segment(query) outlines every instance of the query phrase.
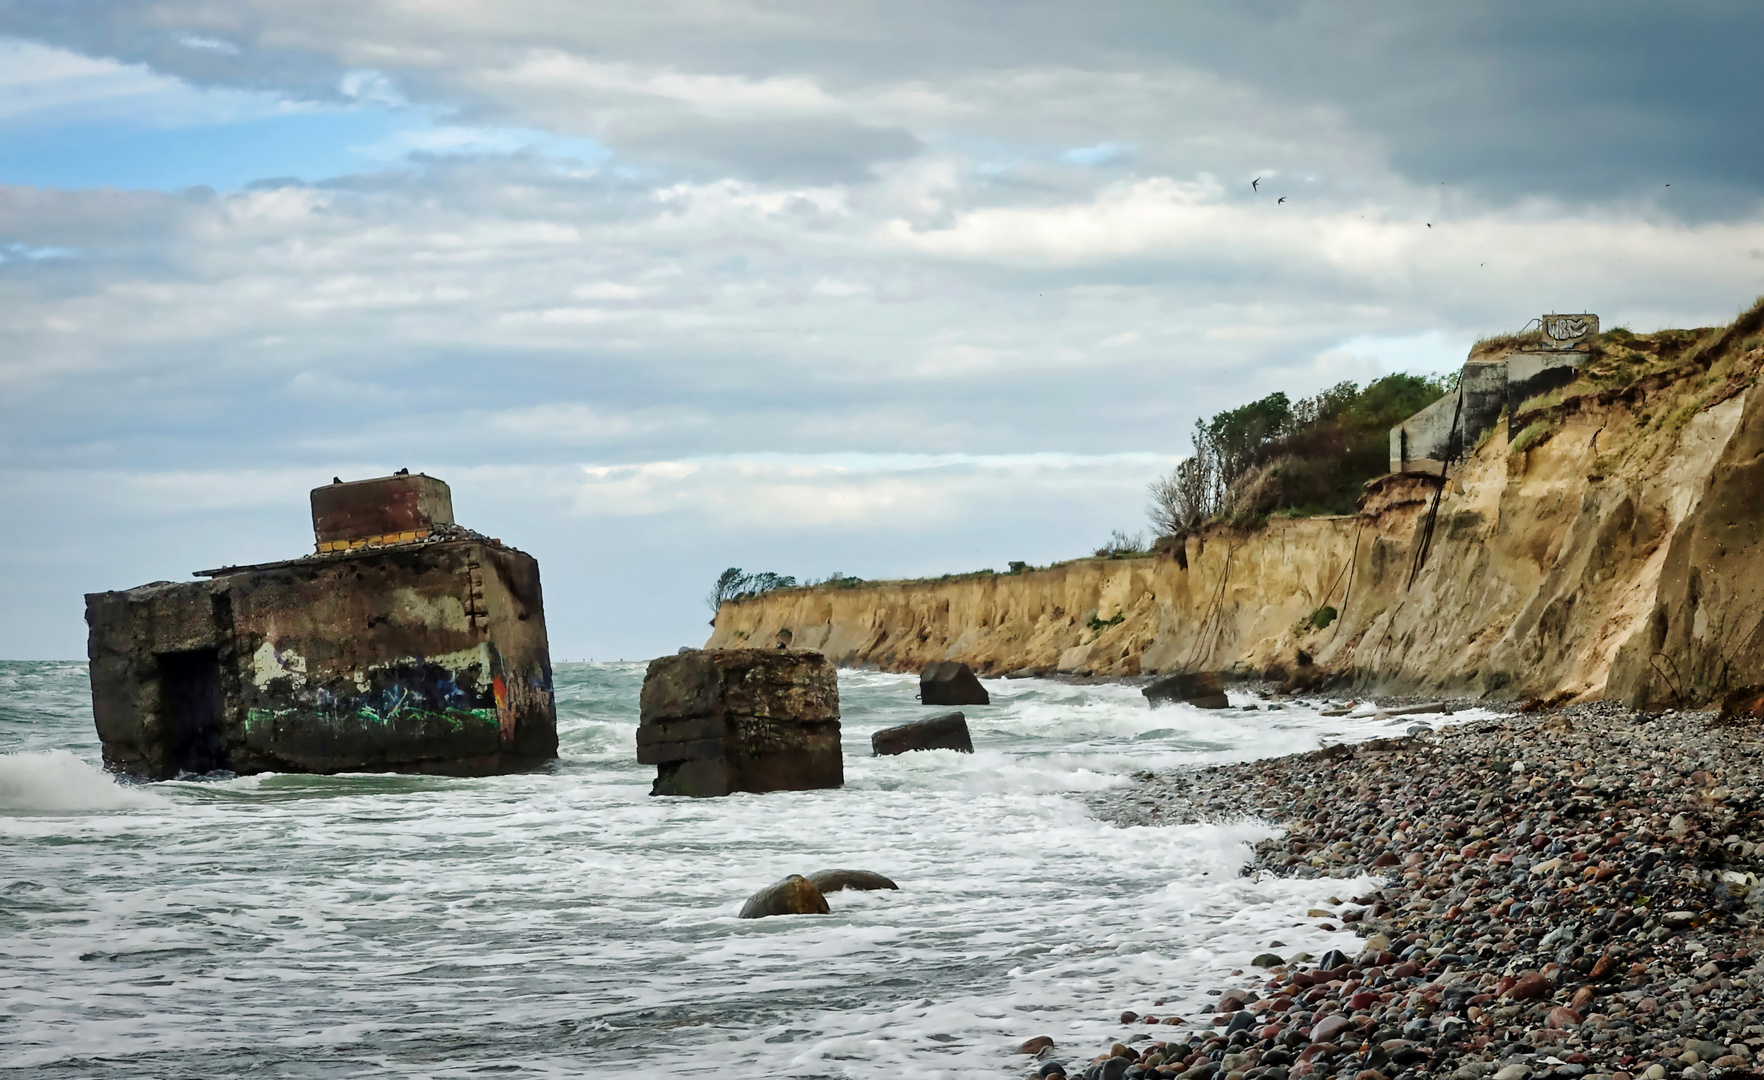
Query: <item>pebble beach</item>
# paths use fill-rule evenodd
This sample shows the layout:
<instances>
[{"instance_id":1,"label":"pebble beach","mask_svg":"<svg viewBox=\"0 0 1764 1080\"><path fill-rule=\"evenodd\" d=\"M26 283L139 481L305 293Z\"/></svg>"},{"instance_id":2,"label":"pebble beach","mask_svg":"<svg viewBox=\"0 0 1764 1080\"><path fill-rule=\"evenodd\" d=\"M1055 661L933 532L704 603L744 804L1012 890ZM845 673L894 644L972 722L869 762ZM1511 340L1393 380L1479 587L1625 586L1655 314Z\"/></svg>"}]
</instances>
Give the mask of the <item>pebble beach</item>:
<instances>
[{"instance_id":1,"label":"pebble beach","mask_svg":"<svg viewBox=\"0 0 1764 1080\"><path fill-rule=\"evenodd\" d=\"M1024 1044L1025 1074L1121 1080L1181 1076L1199 1080L1377 1080L1429 1076L1469 1080L1621 1080L1749 1076L1764 1048L1764 969L1753 949L1764 898L1764 819L1759 813L1762 731L1750 726L1721 726L1711 712L1636 713L1614 703L1596 703L1407 733L1280 758L1140 777L1134 786L1092 796L1093 812L1121 826L1261 819L1285 830L1258 845L1244 873L1364 883L1353 896L1319 895L1307 917L1329 928L1356 931L1359 947L1312 957L1271 940L1196 1008L1194 1001L1122 1001L1120 1038L1110 1047L1067 1047L1039 1037Z\"/></svg>"}]
</instances>

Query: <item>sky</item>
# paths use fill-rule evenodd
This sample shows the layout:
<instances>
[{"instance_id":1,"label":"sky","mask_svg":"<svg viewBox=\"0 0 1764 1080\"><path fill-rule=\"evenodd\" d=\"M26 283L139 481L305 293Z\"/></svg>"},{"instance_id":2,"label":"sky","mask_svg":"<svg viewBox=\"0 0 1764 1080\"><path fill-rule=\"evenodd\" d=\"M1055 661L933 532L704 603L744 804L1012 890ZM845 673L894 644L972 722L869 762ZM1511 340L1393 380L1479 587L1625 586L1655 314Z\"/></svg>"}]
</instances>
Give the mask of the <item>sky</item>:
<instances>
[{"instance_id":1,"label":"sky","mask_svg":"<svg viewBox=\"0 0 1764 1080\"><path fill-rule=\"evenodd\" d=\"M705 639L710 586L722 568L889 579L1068 559L1145 525L1146 485L1186 455L1194 419L1263 395L1456 367L1472 341L1552 311L1590 311L1632 330L1722 324L1764 291L1764 126L1756 52L1764 14L1752 3L1008 3L467 0L0 0L0 590L0 659L82 658L83 594L310 551L309 488L411 468L449 481L458 519L540 559L554 660L645 658Z\"/></svg>"}]
</instances>

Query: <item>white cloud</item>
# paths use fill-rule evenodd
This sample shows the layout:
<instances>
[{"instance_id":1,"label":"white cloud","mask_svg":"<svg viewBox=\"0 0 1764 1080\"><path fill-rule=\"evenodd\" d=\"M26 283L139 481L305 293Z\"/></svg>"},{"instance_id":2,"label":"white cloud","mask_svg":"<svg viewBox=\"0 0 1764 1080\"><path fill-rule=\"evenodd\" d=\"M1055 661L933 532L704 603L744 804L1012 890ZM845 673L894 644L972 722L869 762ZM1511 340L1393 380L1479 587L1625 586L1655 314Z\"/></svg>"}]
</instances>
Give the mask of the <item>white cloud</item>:
<instances>
[{"instance_id":1,"label":"white cloud","mask_svg":"<svg viewBox=\"0 0 1764 1080\"><path fill-rule=\"evenodd\" d=\"M1177 458L1150 454L1082 455L772 455L750 458L705 458L604 466L585 466L572 503L579 514L631 517L686 513L702 516L719 527L781 529L869 524L913 528L964 517L978 505L996 502L1004 492L1031 486L1045 492L1068 488L1115 488L1136 497L1150 480L1172 468Z\"/></svg>"},{"instance_id":2,"label":"white cloud","mask_svg":"<svg viewBox=\"0 0 1764 1080\"><path fill-rule=\"evenodd\" d=\"M138 64L122 63L34 43L0 37L0 124L19 127L53 127L98 121L133 124L154 130L222 124L316 110L322 107L268 92L196 86ZM196 51L225 54L224 48L190 45L196 37L180 42Z\"/></svg>"},{"instance_id":3,"label":"white cloud","mask_svg":"<svg viewBox=\"0 0 1764 1080\"><path fill-rule=\"evenodd\" d=\"M757 78L681 71L670 68L594 61L555 50L543 50L532 53L508 69L482 74L483 83L565 93L597 100L608 93L669 101L702 116L719 119L790 118L831 114L841 110L840 103L811 80L799 77Z\"/></svg>"},{"instance_id":4,"label":"white cloud","mask_svg":"<svg viewBox=\"0 0 1764 1080\"><path fill-rule=\"evenodd\" d=\"M398 90L392 79L382 72L374 70L349 71L340 81L339 88L346 97L363 104L386 106L401 106L408 103Z\"/></svg>"}]
</instances>

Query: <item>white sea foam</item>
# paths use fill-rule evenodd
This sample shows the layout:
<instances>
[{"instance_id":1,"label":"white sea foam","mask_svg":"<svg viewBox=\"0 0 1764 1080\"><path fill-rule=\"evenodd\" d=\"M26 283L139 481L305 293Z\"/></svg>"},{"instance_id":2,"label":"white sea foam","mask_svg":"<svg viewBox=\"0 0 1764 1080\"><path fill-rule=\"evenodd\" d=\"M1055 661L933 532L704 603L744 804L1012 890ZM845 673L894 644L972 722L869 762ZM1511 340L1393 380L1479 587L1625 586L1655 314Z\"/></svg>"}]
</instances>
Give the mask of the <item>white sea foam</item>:
<instances>
[{"instance_id":1,"label":"white sea foam","mask_svg":"<svg viewBox=\"0 0 1764 1080\"><path fill-rule=\"evenodd\" d=\"M1329 895L1351 896L1363 883L1240 877L1250 846L1270 829L1255 822L1122 830L1096 821L1073 794L1131 782L1134 771L1243 759L1402 730L1367 718L1321 718L1314 707L1252 712L1149 707L1134 688L989 680L995 705L966 709L977 752L869 756L874 730L937 712L915 701L911 676L842 673L846 788L698 800L649 798L654 771L633 761L640 665L562 665L558 675L562 759L552 772L467 780L385 776L264 776L124 789L94 767L90 721L63 723L58 752L0 756L0 807L82 809L76 816L34 815L0 831L6 921L0 923L0 1013L28 1019L0 1030L0 1056L21 1067L68 1075L360 1073L466 1078L493 1067L524 1075L934 1077L1010 1075L1017 1042L1046 1032L1069 1058L1087 1056L1120 1036L1121 1008L1202 1015L1206 991L1276 939L1317 954L1354 941L1303 916ZM785 875L836 867L878 870L899 882L899 892L834 894L830 916L753 920L734 917L749 893ZM58 715L77 718L82 673L70 665Z\"/></svg>"},{"instance_id":2,"label":"white sea foam","mask_svg":"<svg viewBox=\"0 0 1764 1080\"><path fill-rule=\"evenodd\" d=\"M103 771L66 750L0 754L0 813L59 813L118 810L166 806L165 800L142 788L121 784Z\"/></svg>"}]
</instances>

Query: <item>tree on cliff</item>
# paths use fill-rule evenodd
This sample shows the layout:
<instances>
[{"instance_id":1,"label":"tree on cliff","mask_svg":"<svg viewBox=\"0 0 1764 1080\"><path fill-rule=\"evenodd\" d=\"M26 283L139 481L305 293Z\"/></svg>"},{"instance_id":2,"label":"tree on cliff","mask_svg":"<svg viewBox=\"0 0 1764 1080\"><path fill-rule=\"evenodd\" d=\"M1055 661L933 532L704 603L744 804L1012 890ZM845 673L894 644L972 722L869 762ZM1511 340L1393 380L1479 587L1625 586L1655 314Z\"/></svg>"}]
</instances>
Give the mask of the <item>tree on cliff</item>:
<instances>
[{"instance_id":1,"label":"tree on cliff","mask_svg":"<svg viewBox=\"0 0 1764 1080\"><path fill-rule=\"evenodd\" d=\"M1151 483L1148 515L1161 536L1197 528L1202 522L1222 514L1235 520L1256 519L1282 510L1303 513L1352 512L1365 482L1386 472L1389 429L1448 391L1447 382L1431 377L1397 374L1376 380L1363 388L1346 381L1296 403L1280 392L1195 423L1194 453L1167 476Z\"/></svg>"},{"instance_id":2,"label":"tree on cliff","mask_svg":"<svg viewBox=\"0 0 1764 1080\"><path fill-rule=\"evenodd\" d=\"M796 587L797 581L793 576L781 575L770 572L747 573L735 566L727 569L719 576L713 589L706 599L713 612L718 611L723 603L760 595L777 589Z\"/></svg>"}]
</instances>

